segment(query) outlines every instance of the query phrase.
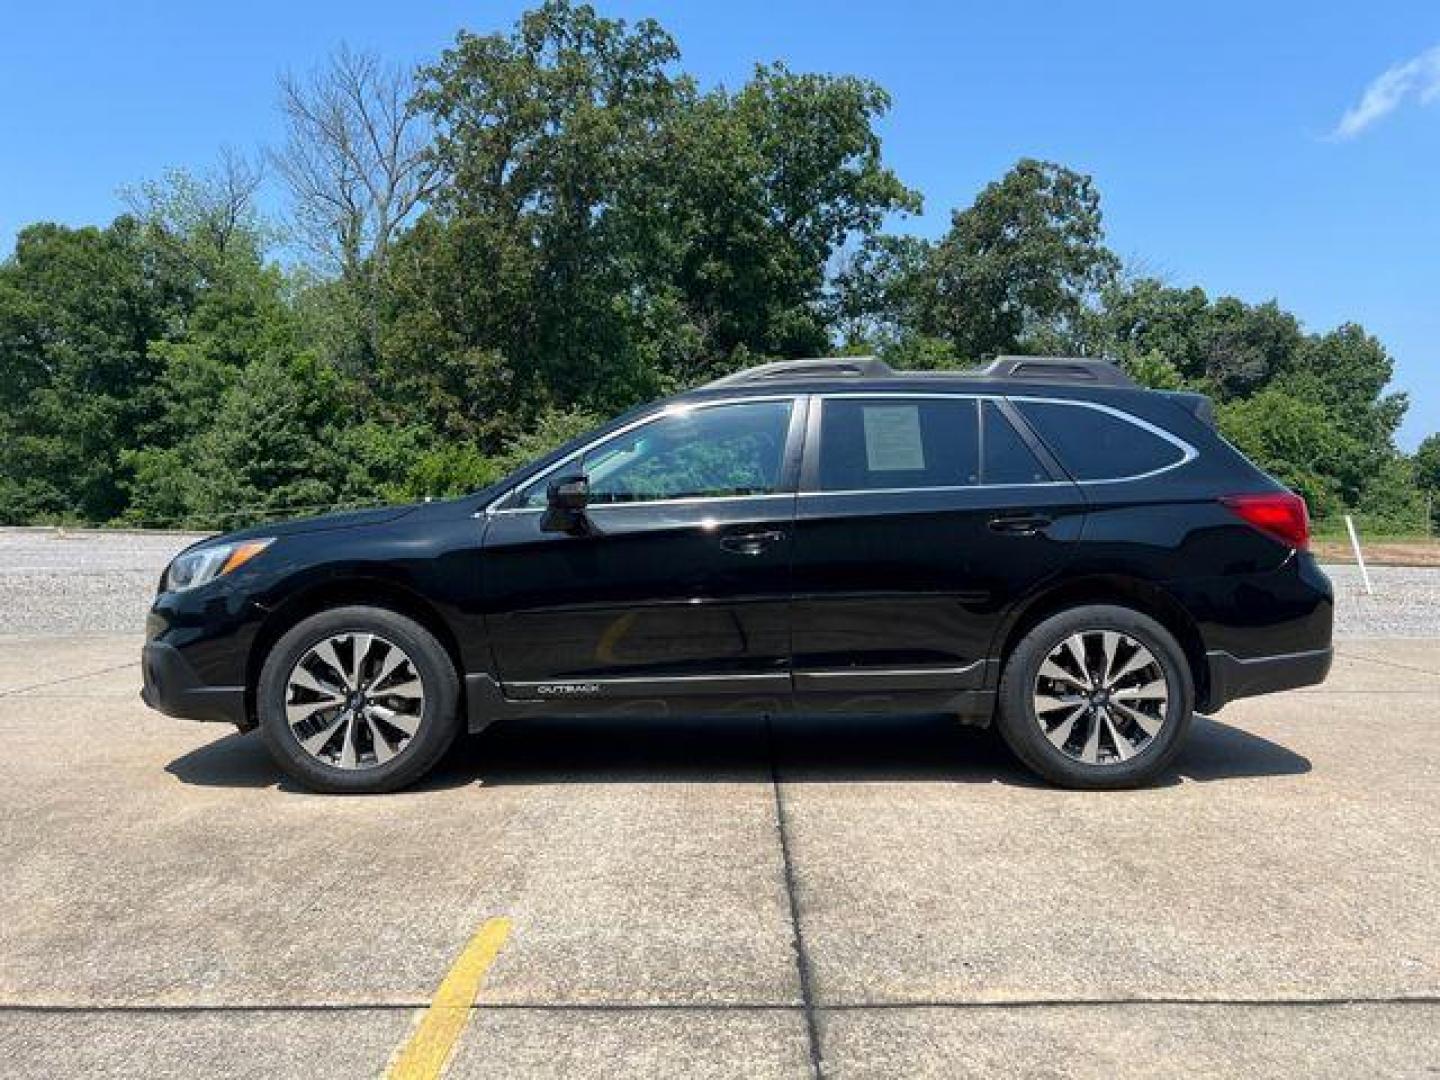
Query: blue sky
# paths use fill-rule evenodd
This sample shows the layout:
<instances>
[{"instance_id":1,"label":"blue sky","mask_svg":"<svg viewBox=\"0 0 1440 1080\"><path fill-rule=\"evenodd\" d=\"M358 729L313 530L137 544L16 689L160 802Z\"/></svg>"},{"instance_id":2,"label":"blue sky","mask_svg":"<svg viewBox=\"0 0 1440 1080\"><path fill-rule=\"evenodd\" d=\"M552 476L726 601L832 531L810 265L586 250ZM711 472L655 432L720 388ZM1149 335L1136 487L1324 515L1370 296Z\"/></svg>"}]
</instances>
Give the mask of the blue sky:
<instances>
[{"instance_id":1,"label":"blue sky","mask_svg":"<svg viewBox=\"0 0 1440 1080\"><path fill-rule=\"evenodd\" d=\"M626 19L654 15L677 36L688 68L707 82L740 83L755 62L782 59L798 70L858 73L880 81L895 98L883 130L889 163L927 198L924 216L899 226L932 235L1019 156L1047 157L1093 174L1104 198L1110 244L1124 257L1172 282L1256 301L1274 297L1316 330L1355 320L1383 339L1398 362L1397 385L1413 402L1400 442L1409 448L1440 425L1440 3L1429 0L1366 3L1282 2L975 4L958 2L859 4L739 0L685 3L616 1L598 6ZM250 0L245 4L11 2L0 41L0 247L9 251L16 230L29 221L105 222L121 207L116 190L175 165L204 168L224 143L248 150L278 139L274 79L283 69L307 70L342 40L404 62L435 55L462 26L481 32L508 27L525 3Z\"/></svg>"}]
</instances>

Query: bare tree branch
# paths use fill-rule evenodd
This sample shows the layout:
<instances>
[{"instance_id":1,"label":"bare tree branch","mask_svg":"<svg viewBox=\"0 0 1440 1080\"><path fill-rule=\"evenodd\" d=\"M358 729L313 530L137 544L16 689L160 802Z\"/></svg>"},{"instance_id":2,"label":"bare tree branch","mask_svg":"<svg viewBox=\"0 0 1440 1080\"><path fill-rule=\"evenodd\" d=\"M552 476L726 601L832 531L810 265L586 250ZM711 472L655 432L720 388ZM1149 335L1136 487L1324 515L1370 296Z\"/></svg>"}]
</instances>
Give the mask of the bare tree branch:
<instances>
[{"instance_id":1,"label":"bare tree branch","mask_svg":"<svg viewBox=\"0 0 1440 1080\"><path fill-rule=\"evenodd\" d=\"M132 212L166 239L167 249L202 276L212 277L226 260L238 237L244 236L260 251L270 235L256 210L256 196L265 176L259 162L227 146L222 148L218 163L199 177L183 169L170 169L160 178L122 189L121 196Z\"/></svg>"},{"instance_id":2,"label":"bare tree branch","mask_svg":"<svg viewBox=\"0 0 1440 1080\"><path fill-rule=\"evenodd\" d=\"M439 175L429 153L429 131L421 112L413 104L415 76L406 69L385 65L373 54L340 47L325 66L302 78L287 73L280 79L281 105L290 131L285 146L272 154L275 166L288 185L295 202L294 216L300 235L315 253L332 263L349 279L379 273L394 235L434 192Z\"/></svg>"}]
</instances>

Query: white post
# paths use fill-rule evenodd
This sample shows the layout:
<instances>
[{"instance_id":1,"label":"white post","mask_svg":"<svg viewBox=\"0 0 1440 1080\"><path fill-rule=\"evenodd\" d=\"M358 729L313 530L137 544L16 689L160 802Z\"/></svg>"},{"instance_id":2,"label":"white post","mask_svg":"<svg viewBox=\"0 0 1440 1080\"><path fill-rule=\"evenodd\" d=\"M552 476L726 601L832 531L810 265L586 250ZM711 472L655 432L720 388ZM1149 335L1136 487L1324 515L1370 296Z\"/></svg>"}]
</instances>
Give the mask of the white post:
<instances>
[{"instance_id":1,"label":"white post","mask_svg":"<svg viewBox=\"0 0 1440 1080\"><path fill-rule=\"evenodd\" d=\"M1359 568L1367 595L1373 594L1373 588L1363 556L1355 527L1351 515L1346 514L1345 519L1354 554Z\"/></svg>"}]
</instances>

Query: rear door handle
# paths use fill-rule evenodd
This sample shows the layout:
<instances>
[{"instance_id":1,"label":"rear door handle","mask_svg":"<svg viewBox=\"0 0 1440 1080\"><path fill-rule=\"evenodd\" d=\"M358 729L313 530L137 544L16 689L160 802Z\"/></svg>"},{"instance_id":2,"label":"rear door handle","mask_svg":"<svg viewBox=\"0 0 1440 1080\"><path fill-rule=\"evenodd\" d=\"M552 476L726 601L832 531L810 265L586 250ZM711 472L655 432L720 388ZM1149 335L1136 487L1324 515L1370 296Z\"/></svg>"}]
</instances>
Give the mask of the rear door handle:
<instances>
[{"instance_id":1,"label":"rear door handle","mask_svg":"<svg viewBox=\"0 0 1440 1080\"><path fill-rule=\"evenodd\" d=\"M991 530L1005 535L1024 536L1034 535L1052 524L1052 518L1045 514L1028 513L1001 515L990 519L988 523Z\"/></svg>"},{"instance_id":2,"label":"rear door handle","mask_svg":"<svg viewBox=\"0 0 1440 1080\"><path fill-rule=\"evenodd\" d=\"M766 530L754 532L740 533L724 536L720 541L720 546L729 552L751 556L757 556L770 546L782 540L786 534L781 530Z\"/></svg>"}]
</instances>

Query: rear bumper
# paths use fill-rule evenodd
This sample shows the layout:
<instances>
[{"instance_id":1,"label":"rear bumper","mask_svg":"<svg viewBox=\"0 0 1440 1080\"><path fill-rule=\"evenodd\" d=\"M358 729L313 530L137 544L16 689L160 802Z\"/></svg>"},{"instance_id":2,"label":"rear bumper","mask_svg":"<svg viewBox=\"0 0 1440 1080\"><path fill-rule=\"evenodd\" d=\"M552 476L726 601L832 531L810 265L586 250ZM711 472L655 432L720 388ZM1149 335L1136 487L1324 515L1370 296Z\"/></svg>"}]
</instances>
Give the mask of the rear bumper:
<instances>
[{"instance_id":1,"label":"rear bumper","mask_svg":"<svg viewBox=\"0 0 1440 1080\"><path fill-rule=\"evenodd\" d=\"M214 686L203 683L178 649L164 642L150 641L144 647L142 653L143 683L141 697L147 705L169 716L194 720L232 723L244 730L252 725L247 714L244 686Z\"/></svg>"},{"instance_id":2,"label":"rear bumper","mask_svg":"<svg viewBox=\"0 0 1440 1080\"><path fill-rule=\"evenodd\" d=\"M1333 659L1333 647L1271 656L1240 658L1225 651L1211 651L1206 654L1208 669L1208 692L1200 707L1201 711L1216 712L1225 704L1236 699L1322 683L1327 676Z\"/></svg>"}]
</instances>

